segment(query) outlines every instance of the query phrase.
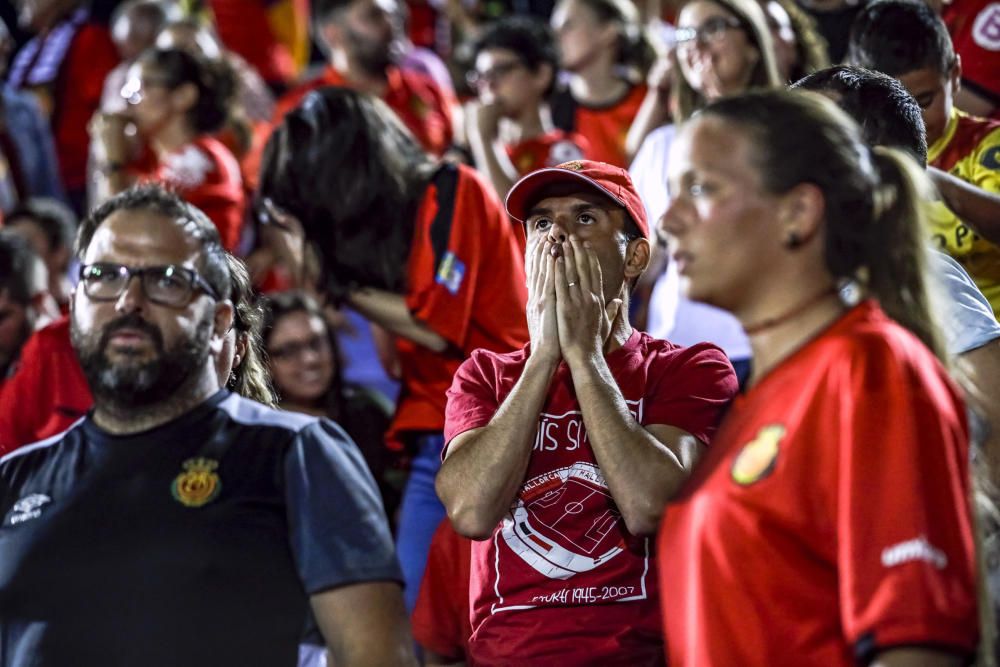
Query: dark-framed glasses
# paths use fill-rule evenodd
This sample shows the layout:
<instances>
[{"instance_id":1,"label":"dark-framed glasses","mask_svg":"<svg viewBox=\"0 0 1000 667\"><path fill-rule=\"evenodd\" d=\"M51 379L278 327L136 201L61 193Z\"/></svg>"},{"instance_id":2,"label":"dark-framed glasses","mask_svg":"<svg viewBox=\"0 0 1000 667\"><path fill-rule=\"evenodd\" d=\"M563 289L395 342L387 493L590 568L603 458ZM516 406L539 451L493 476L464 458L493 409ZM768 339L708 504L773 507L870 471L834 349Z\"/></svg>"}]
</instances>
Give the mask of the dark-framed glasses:
<instances>
[{"instance_id":1,"label":"dark-framed glasses","mask_svg":"<svg viewBox=\"0 0 1000 667\"><path fill-rule=\"evenodd\" d=\"M716 16L705 20L700 26L679 28L675 32L674 40L678 48L690 48L697 44L708 44L718 42L723 38L728 30L743 29L742 23L734 17Z\"/></svg>"},{"instance_id":2,"label":"dark-framed glasses","mask_svg":"<svg viewBox=\"0 0 1000 667\"><path fill-rule=\"evenodd\" d=\"M138 277L145 297L154 303L174 307L185 306L189 301L197 288L217 301L221 299L218 293L196 270L175 265L143 267L139 268L113 263L95 263L80 266L80 281L87 296L94 301L115 301L124 293L133 277Z\"/></svg>"}]
</instances>

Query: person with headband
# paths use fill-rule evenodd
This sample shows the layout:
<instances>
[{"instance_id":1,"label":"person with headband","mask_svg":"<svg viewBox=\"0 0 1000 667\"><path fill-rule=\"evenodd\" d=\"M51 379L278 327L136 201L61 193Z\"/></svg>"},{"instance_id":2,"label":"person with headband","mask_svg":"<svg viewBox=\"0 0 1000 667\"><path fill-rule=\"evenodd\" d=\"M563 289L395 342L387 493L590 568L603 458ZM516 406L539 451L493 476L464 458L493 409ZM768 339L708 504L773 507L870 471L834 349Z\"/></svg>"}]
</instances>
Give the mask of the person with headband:
<instances>
[{"instance_id":1,"label":"person with headband","mask_svg":"<svg viewBox=\"0 0 1000 667\"><path fill-rule=\"evenodd\" d=\"M944 355L929 308L919 168L902 152L866 146L857 125L829 99L810 93L771 90L726 98L709 104L682 129L672 148L669 171L671 204L661 221L689 297L733 312L749 335L755 359L748 385L730 409L707 456L665 512L658 541L659 574L668 662L675 667L718 665L963 665L978 647L976 561L970 503L969 440L964 403L940 359Z\"/></svg>"}]
</instances>

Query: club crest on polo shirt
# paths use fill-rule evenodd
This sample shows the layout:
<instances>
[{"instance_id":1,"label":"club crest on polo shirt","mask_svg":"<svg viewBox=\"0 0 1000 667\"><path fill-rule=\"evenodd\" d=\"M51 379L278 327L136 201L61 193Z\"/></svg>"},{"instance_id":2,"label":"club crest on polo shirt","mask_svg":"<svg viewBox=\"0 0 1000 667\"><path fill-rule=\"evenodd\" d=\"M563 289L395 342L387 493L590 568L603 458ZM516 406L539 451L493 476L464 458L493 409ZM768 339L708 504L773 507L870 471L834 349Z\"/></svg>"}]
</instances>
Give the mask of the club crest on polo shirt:
<instances>
[{"instance_id":1,"label":"club crest on polo shirt","mask_svg":"<svg viewBox=\"0 0 1000 667\"><path fill-rule=\"evenodd\" d=\"M448 251L441 260L435 278L435 282L444 286L450 294L455 295L458 293L464 278L466 267L464 263L452 252Z\"/></svg>"},{"instance_id":2,"label":"club crest on polo shirt","mask_svg":"<svg viewBox=\"0 0 1000 667\"><path fill-rule=\"evenodd\" d=\"M3 523L3 525L12 527L22 523L36 519L41 516L43 509L53 500L48 495L40 493L33 493L18 500L7 515Z\"/></svg>"},{"instance_id":3,"label":"club crest on polo shirt","mask_svg":"<svg viewBox=\"0 0 1000 667\"><path fill-rule=\"evenodd\" d=\"M743 446L733 461L731 469L731 477L738 485L745 486L753 484L768 476L774 469L779 453L779 445L786 432L785 426L773 424L762 427L755 438Z\"/></svg>"},{"instance_id":4,"label":"club crest on polo shirt","mask_svg":"<svg viewBox=\"0 0 1000 667\"><path fill-rule=\"evenodd\" d=\"M199 457L186 460L182 465L183 471L174 480L171 486L171 492L174 498L184 506L195 508L203 506L215 499L221 491L222 483L218 475L215 471L218 467L218 462L212 459Z\"/></svg>"}]
</instances>

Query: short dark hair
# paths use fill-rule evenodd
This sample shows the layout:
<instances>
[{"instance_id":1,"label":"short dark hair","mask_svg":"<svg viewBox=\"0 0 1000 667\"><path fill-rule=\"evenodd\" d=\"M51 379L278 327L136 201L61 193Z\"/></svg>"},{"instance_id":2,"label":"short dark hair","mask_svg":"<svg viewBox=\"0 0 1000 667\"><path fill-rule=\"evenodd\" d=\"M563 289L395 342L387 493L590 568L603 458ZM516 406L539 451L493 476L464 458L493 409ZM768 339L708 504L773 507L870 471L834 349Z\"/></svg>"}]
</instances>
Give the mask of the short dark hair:
<instances>
[{"instance_id":1,"label":"short dark hair","mask_svg":"<svg viewBox=\"0 0 1000 667\"><path fill-rule=\"evenodd\" d=\"M158 184L147 184L130 188L105 202L90 213L81 223L76 242L76 256L82 261L96 231L107 218L118 211L146 211L170 219L181 226L187 236L199 243L201 251L198 269L221 299L229 299L232 290L230 270L217 228L201 210L186 202L177 195Z\"/></svg>"},{"instance_id":2,"label":"short dark hair","mask_svg":"<svg viewBox=\"0 0 1000 667\"><path fill-rule=\"evenodd\" d=\"M945 77L952 71L956 61L954 49L946 27L940 17L921 0L877 0L860 10L853 22L850 34L847 57L847 63L872 69L897 77L921 69L932 68Z\"/></svg>"},{"instance_id":3,"label":"short dark hair","mask_svg":"<svg viewBox=\"0 0 1000 667\"><path fill-rule=\"evenodd\" d=\"M177 48L162 49L156 48L145 51L138 61L152 65L163 78L163 83L171 90L186 84L195 85L198 95L197 103L188 111L188 121L197 133L213 133L221 129L230 117L237 90L237 80L233 68L225 59L211 60Z\"/></svg>"},{"instance_id":4,"label":"short dark hair","mask_svg":"<svg viewBox=\"0 0 1000 667\"><path fill-rule=\"evenodd\" d=\"M7 296L10 300L23 306L29 305L34 295L46 288L38 283L38 268L41 262L28 243L22 238L8 231L0 231L0 291L5 291Z\"/></svg>"},{"instance_id":5,"label":"short dark hair","mask_svg":"<svg viewBox=\"0 0 1000 667\"><path fill-rule=\"evenodd\" d=\"M806 76L790 87L831 94L838 105L860 125L864 140L871 146L888 146L905 150L922 166L926 166L927 160L926 134L920 106L908 91L897 79L882 73L859 67L841 65L828 68Z\"/></svg>"},{"instance_id":6,"label":"short dark hair","mask_svg":"<svg viewBox=\"0 0 1000 667\"><path fill-rule=\"evenodd\" d=\"M56 199L48 198L31 198L21 202L7 215L5 224L12 227L21 219L29 219L37 223L46 239L49 249L68 248L72 249L77 227L77 218L69 207Z\"/></svg>"},{"instance_id":7,"label":"short dark hair","mask_svg":"<svg viewBox=\"0 0 1000 667\"><path fill-rule=\"evenodd\" d=\"M502 49L514 52L526 67L535 72L544 65L549 65L552 70L552 79L544 95L550 95L555 86L560 62L555 36L549 26L536 18L527 16L510 16L501 18L487 25L473 44L472 51L473 58L483 51L490 49Z\"/></svg>"}]
</instances>

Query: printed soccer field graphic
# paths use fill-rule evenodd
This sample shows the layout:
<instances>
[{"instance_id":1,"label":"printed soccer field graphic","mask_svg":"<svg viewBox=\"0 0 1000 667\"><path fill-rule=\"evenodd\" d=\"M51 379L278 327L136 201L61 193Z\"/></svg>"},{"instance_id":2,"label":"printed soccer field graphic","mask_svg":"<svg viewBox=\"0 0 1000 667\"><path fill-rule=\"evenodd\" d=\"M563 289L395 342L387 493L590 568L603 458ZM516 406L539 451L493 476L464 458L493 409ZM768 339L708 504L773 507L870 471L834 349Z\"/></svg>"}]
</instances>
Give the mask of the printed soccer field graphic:
<instances>
[{"instance_id":1,"label":"printed soccer field graphic","mask_svg":"<svg viewBox=\"0 0 1000 667\"><path fill-rule=\"evenodd\" d=\"M541 574L554 579L566 579L576 574L594 569L622 551L623 543L620 531L615 529L621 517L615 507L598 468L591 463L579 462L572 466L557 470L529 481L509 518L505 519L502 531L504 540L511 549Z\"/></svg>"}]
</instances>

